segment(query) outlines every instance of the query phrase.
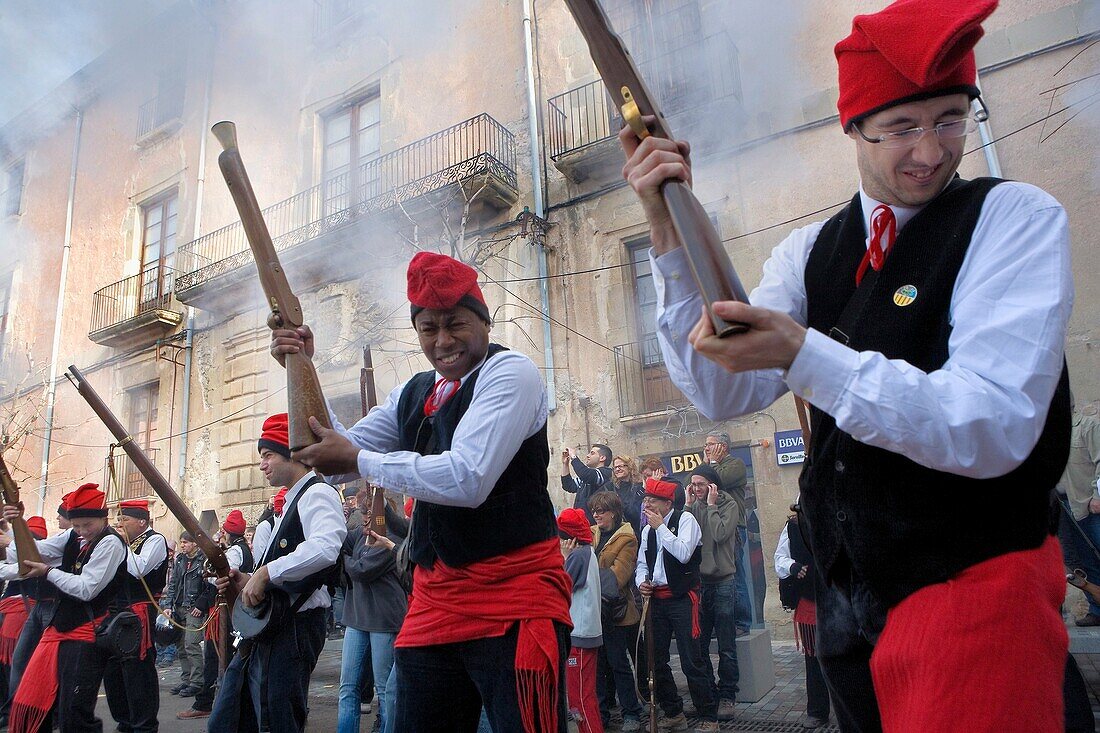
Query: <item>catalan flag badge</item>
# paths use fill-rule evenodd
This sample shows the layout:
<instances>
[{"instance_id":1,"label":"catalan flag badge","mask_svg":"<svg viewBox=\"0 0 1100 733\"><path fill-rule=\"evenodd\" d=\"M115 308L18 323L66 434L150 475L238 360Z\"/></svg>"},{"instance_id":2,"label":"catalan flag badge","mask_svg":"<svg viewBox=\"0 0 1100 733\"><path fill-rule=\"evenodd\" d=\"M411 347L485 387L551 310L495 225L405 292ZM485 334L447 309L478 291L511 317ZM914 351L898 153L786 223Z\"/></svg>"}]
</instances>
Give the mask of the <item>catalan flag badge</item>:
<instances>
[{"instance_id":1,"label":"catalan flag badge","mask_svg":"<svg viewBox=\"0 0 1100 733\"><path fill-rule=\"evenodd\" d=\"M893 302L900 307L905 307L912 303L916 298L918 293L917 288L912 285L904 285L896 290L893 296Z\"/></svg>"}]
</instances>

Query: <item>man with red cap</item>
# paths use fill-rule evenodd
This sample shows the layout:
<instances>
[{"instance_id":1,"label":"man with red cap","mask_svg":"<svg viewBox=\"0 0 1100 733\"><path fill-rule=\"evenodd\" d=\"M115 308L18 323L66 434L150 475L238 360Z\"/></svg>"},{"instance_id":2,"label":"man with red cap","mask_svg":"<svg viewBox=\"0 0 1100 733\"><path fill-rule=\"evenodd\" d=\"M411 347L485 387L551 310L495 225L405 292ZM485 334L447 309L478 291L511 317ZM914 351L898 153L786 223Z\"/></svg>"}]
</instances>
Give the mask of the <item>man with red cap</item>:
<instances>
[{"instance_id":1,"label":"man with red cap","mask_svg":"<svg viewBox=\"0 0 1100 733\"><path fill-rule=\"evenodd\" d=\"M166 538L152 529L148 501L143 499L122 500L118 506L118 526L124 539L128 541L127 575L116 600L117 607L133 611L141 621L143 630L140 650L137 658L122 660L115 658L110 660L104 673L104 689L110 711L120 733L152 733L158 729L159 696L159 682L155 664L156 658L153 636L157 607L149 596L158 596L167 582L168 552Z\"/></svg>"},{"instance_id":2,"label":"man with red cap","mask_svg":"<svg viewBox=\"0 0 1100 733\"><path fill-rule=\"evenodd\" d=\"M14 554L14 540L8 548L11 555L0 564L0 581L6 581L3 593L0 597L0 615L2 619L0 626L0 699L0 727L7 725L10 708L10 697L14 690L10 688L11 666L16 645L29 615L36 604L35 592L37 581L33 580L22 581L19 577L19 566ZM47 536L46 520L40 516L32 516L27 521L27 525L33 537L37 540L44 540Z\"/></svg>"},{"instance_id":3,"label":"man with red cap","mask_svg":"<svg viewBox=\"0 0 1100 733\"><path fill-rule=\"evenodd\" d=\"M219 587L232 582L239 593L237 602L249 607L259 606L269 594L282 593L288 595L289 616L263 636L247 640L247 651L236 654L228 666L219 687L207 729L211 733L254 732L261 728L272 733L299 733L305 729L309 680L324 643L327 611L332 602L328 587L334 580L333 573L347 531L338 492L307 466L291 457L286 412L265 419L258 445L260 468L271 486L288 486L283 512L274 525L270 540L259 555L254 573L233 570L229 579L218 579ZM234 525L225 531L244 533L244 518L237 512Z\"/></svg>"},{"instance_id":4,"label":"man with red cap","mask_svg":"<svg viewBox=\"0 0 1100 733\"><path fill-rule=\"evenodd\" d=\"M691 512L672 507L678 484L660 479L650 478L646 480L642 507L644 520L635 573L635 581L642 595L650 599L648 612L653 618L654 652L653 666L657 701L665 715L660 724L663 730L686 731L688 726L683 710L683 703L669 665L671 643L675 636L681 666L688 683L689 694L702 721L695 726L696 731L718 731L718 709L713 680L703 662L700 641L700 567L702 559L702 530Z\"/></svg>"},{"instance_id":5,"label":"man with red cap","mask_svg":"<svg viewBox=\"0 0 1100 733\"><path fill-rule=\"evenodd\" d=\"M186 720L210 717L214 702L220 665L216 641L221 636L222 624L226 626L225 633L232 634L231 621L217 604L216 591L213 579L206 579L206 592L199 597L197 607L200 616L204 614L208 616L204 636L201 684L196 691L189 685L178 690L176 694L186 698L193 694L195 698L191 708L178 712L176 718ZM251 573L255 567L254 556L244 537L246 525L242 512L237 508L229 512L223 522L217 539L225 549L226 560L231 570L238 570L243 573Z\"/></svg>"},{"instance_id":6,"label":"man with red cap","mask_svg":"<svg viewBox=\"0 0 1100 733\"><path fill-rule=\"evenodd\" d=\"M811 405L813 433L800 481L804 524L817 559L818 652L844 730L1056 730L1062 726L1061 685L1068 641L1058 610L1065 586L1051 520L1052 492L1067 458L1070 406L1063 347L1073 298L1066 213L1053 198L1031 185L992 179L962 180L956 176L966 137L987 114L971 110L978 93L973 48L997 0L899 0L877 13L855 17L850 35L837 44L840 123L855 147L861 189L833 218L796 230L774 249L749 303L714 303L718 316L750 325L749 331L719 340L705 317L658 189L663 179L691 180L686 144L619 135L629 156L623 173L639 196L651 226L659 342L673 378L708 419L725 419L763 409L789 389Z\"/></svg>"},{"instance_id":7,"label":"man with red cap","mask_svg":"<svg viewBox=\"0 0 1100 733\"><path fill-rule=\"evenodd\" d=\"M297 452L297 458L328 474L355 476L416 498L407 545L409 559L415 564L414 590L403 628L396 641L397 692L396 729L412 731L475 731L483 705L494 730L541 732L565 730L564 662L569 648L569 580L564 571L552 505L547 492L547 392L535 364L526 356L489 342L491 318L474 269L445 255L421 251L410 261L407 276L412 323L432 370L421 372L393 390L384 403L347 431L334 420L334 431L311 422L322 442ZM308 328L274 331L271 351L277 359L299 350L312 355L314 341Z\"/></svg>"},{"instance_id":8,"label":"man with red cap","mask_svg":"<svg viewBox=\"0 0 1100 733\"><path fill-rule=\"evenodd\" d=\"M127 552L124 540L108 524L105 497L96 484L85 484L68 496L66 505L76 542L65 542L60 558L52 538L37 543L43 562L19 561L26 570L26 578L41 578L58 591L46 628L25 669L12 701L9 730L15 733L30 733L50 729L49 719L55 702L59 726L62 731L101 729L101 722L94 716L97 694L111 654L96 645L96 629L107 622L127 577ZM21 506L5 505L2 514L10 521L22 513Z\"/></svg>"}]
</instances>

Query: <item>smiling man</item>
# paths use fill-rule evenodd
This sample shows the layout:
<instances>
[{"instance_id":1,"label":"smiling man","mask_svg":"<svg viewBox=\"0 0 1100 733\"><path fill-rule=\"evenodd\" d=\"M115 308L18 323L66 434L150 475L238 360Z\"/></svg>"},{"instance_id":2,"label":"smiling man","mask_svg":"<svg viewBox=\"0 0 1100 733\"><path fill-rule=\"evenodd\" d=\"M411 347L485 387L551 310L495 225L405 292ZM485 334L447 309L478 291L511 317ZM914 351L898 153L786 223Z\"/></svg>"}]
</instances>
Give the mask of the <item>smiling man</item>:
<instances>
[{"instance_id":1,"label":"smiling man","mask_svg":"<svg viewBox=\"0 0 1100 733\"><path fill-rule=\"evenodd\" d=\"M328 474L354 475L415 498L407 554L416 566L410 608L396 643L397 688L396 731L476 731L483 706L495 731L565 731L564 664L570 641L570 582L564 570L553 510L547 491L548 444L546 391L536 366L528 357L490 342L491 318L473 268L441 254L420 252L411 260L407 275L412 322L424 354L433 367L395 388L383 404L346 431L337 421L331 431L310 420L321 442L295 453L294 457ZM313 343L309 328L274 331L271 351L278 360L300 348L312 355Z\"/></svg>"},{"instance_id":2,"label":"smiling man","mask_svg":"<svg viewBox=\"0 0 1100 733\"><path fill-rule=\"evenodd\" d=\"M1066 213L1049 194L1024 183L956 178L966 138L986 114L969 111L977 94L974 48L996 0L900 0L877 13L855 17L851 34L837 44L840 123L854 145L861 186L849 204L833 218L797 230L774 249L749 304L726 302L713 305L722 317L750 324L750 331L719 340L708 323L658 188L664 179L692 180L687 144L619 135L629 157L623 173L639 196L651 226L659 340L671 376L706 417L721 420L765 408L789 389L811 404L814 430L800 480L804 524L816 559L818 652L844 731L1059 730L1063 727L1061 685L1068 641L1058 610L1065 586L1051 520L1052 491L1066 462L1069 431L1068 380L1064 366L1064 341L1073 298Z\"/></svg>"}]
</instances>

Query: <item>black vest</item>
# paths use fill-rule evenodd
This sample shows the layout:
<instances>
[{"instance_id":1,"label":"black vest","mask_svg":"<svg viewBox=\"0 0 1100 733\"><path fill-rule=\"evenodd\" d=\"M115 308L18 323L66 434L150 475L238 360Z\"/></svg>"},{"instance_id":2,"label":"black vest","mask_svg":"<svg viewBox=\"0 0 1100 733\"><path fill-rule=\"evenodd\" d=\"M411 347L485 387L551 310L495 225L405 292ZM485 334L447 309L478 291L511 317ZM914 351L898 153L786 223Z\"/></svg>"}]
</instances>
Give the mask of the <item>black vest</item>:
<instances>
[{"instance_id":1,"label":"black vest","mask_svg":"<svg viewBox=\"0 0 1100 733\"><path fill-rule=\"evenodd\" d=\"M252 551L244 537L240 537L229 545L239 547L242 553L242 561L239 570L243 573L252 573L255 569L255 560Z\"/></svg>"},{"instance_id":2,"label":"black vest","mask_svg":"<svg viewBox=\"0 0 1100 733\"><path fill-rule=\"evenodd\" d=\"M106 613L116 598L128 575L125 557L117 568L111 581L99 594L89 601L82 601L58 590L57 608L47 623L62 632L68 632ZM82 551L80 549L80 539L74 531L64 549L62 560L59 569L78 576L99 542L106 541L112 536L125 546L125 541L114 529L107 527L105 531Z\"/></svg>"},{"instance_id":3,"label":"black vest","mask_svg":"<svg viewBox=\"0 0 1100 733\"><path fill-rule=\"evenodd\" d=\"M409 537L409 557L422 567L431 567L437 557L450 567L460 567L555 537L557 532L553 509L547 490L547 469L550 455L545 423L538 432L524 440L485 501L477 508L462 508L417 500ZM416 374L402 391L397 410L401 434L399 449L430 455L440 454L450 449L454 431L471 403L479 369L469 376L454 395L430 418L424 415L424 404L437 382L433 371ZM487 361L506 348L490 344Z\"/></svg>"},{"instance_id":4,"label":"black vest","mask_svg":"<svg viewBox=\"0 0 1100 733\"><path fill-rule=\"evenodd\" d=\"M699 569L701 563L702 549L701 545L696 547L687 563L683 563L662 548L663 564L668 587L673 596L680 597L699 586L700 582ZM645 556L649 577L653 577L656 564L658 540L654 529L650 527ZM684 510L674 510L670 516L667 525L673 535L677 535L680 518L684 515Z\"/></svg>"},{"instance_id":5,"label":"black vest","mask_svg":"<svg viewBox=\"0 0 1100 733\"><path fill-rule=\"evenodd\" d=\"M322 489L332 490L319 476L313 475L286 506L277 532L272 534L260 562L261 566L292 552L306 539L298 510L298 502L308 489L316 485L321 485ZM327 584L334 569L329 567L298 581L280 583L280 587L293 594L310 593Z\"/></svg>"},{"instance_id":6,"label":"black vest","mask_svg":"<svg viewBox=\"0 0 1100 733\"><path fill-rule=\"evenodd\" d=\"M128 572L119 594L119 600L129 604L150 600L141 579L136 578ZM144 581L154 596L160 595L166 585L168 565L166 552L166 557L159 565L148 572L144 577ZM130 542L130 550L136 554L140 554L141 550L146 542L154 536L164 537L155 531L149 530Z\"/></svg>"},{"instance_id":7,"label":"black vest","mask_svg":"<svg viewBox=\"0 0 1100 733\"><path fill-rule=\"evenodd\" d=\"M895 452L865 445L837 428L834 419L815 407L811 411L813 441L800 477L801 504L814 555L825 577L844 583L844 575L829 575L842 557L848 560L857 575L884 601L892 606L923 586L945 581L967 567L1007 552L1037 548L1052 531L1054 487L1068 458L1069 424L1068 374L1064 366L1041 436L1031 454L1018 468L999 478L975 479L924 467ZM868 270L859 289L854 276L867 247L860 196L825 224L810 253L805 274L809 326L856 349L879 352L891 359L901 359L929 373L940 368L948 358L949 309L952 292L987 193L1002 181L994 179L956 180L901 230L881 272ZM895 303L905 301L915 288L916 298L906 306Z\"/></svg>"}]
</instances>

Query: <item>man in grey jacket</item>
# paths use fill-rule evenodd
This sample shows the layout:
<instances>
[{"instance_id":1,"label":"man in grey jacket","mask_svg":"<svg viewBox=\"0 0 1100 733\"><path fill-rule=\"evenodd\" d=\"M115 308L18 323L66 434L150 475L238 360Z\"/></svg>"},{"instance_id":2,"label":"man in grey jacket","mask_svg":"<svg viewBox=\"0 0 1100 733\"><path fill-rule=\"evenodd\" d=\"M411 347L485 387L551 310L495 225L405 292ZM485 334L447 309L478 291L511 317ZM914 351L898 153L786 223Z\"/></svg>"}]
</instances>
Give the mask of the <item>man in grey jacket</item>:
<instances>
[{"instance_id":1,"label":"man in grey jacket","mask_svg":"<svg viewBox=\"0 0 1100 733\"><path fill-rule=\"evenodd\" d=\"M693 468L688 489L691 502L687 508L700 526L702 533L700 620L700 645L704 666L710 679L715 678L709 652L711 637L717 636L719 653L718 680L713 692L719 701L718 712L720 718L734 718L736 696L738 691L739 671L736 650L735 601L736 591L736 532L740 514L738 503L731 494L721 488L722 482L716 470L707 464Z\"/></svg>"}]
</instances>

